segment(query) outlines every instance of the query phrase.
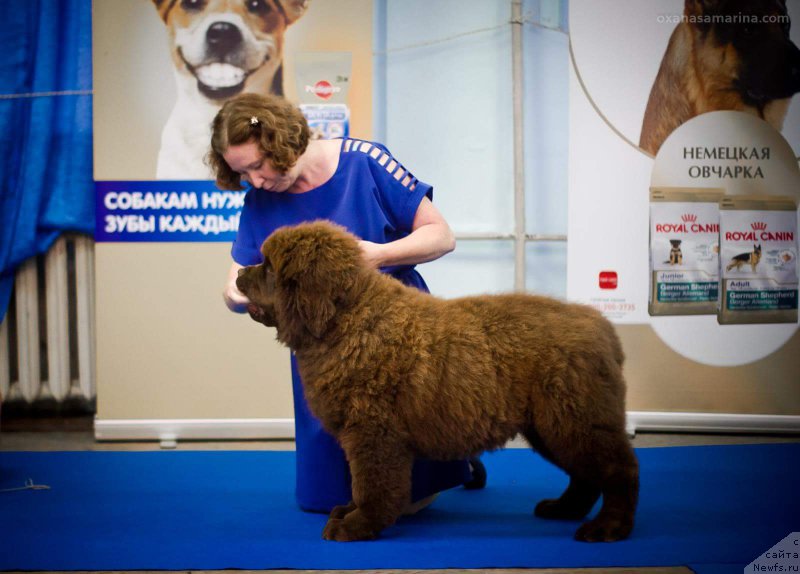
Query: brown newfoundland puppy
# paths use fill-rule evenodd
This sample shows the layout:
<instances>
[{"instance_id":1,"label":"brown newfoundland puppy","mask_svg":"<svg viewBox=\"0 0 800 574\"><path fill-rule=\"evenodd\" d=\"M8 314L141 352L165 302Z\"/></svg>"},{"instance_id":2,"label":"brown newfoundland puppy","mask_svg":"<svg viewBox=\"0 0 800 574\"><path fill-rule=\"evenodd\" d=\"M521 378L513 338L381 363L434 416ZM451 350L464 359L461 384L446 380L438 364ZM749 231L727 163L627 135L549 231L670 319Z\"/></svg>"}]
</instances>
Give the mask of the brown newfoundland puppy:
<instances>
[{"instance_id":1,"label":"brown newfoundland puppy","mask_svg":"<svg viewBox=\"0 0 800 574\"><path fill-rule=\"evenodd\" d=\"M575 538L584 541L615 541L627 537L632 530L638 494L638 464L625 433L623 354L612 325L591 308L533 295L515 294L442 300L416 290L367 266L354 235L325 221L278 229L263 244L264 263L241 270L237 287L251 299L250 312L254 319L277 328L277 339L295 351L309 408L343 447L351 470L353 502L333 510L323 533L324 539L345 541L372 539L396 521L410 501L412 460L416 457L435 459L467 458L488 449L499 449L520 432L540 454L570 474L570 484L560 498L539 502L535 515L555 519L582 519L602 494L604 502L598 515L578 528Z\"/></svg>"}]
</instances>

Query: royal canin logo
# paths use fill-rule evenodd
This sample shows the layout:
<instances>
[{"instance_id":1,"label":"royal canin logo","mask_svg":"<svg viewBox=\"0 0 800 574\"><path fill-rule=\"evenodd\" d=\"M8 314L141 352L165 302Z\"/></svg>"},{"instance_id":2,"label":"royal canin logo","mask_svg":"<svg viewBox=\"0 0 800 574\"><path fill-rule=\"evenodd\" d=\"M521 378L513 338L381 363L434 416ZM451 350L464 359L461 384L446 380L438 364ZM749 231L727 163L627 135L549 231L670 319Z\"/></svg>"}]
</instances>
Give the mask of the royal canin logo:
<instances>
[{"instance_id":1,"label":"royal canin logo","mask_svg":"<svg viewBox=\"0 0 800 574\"><path fill-rule=\"evenodd\" d=\"M314 86L306 85L304 90L308 93L313 93L318 97L324 100L331 98L333 94L341 91L341 87L334 86L325 80L319 80Z\"/></svg>"},{"instance_id":2,"label":"royal canin logo","mask_svg":"<svg viewBox=\"0 0 800 574\"><path fill-rule=\"evenodd\" d=\"M655 228L656 233L673 234L684 233L682 234L699 233L719 233L719 223L697 223L697 216L694 214L683 214L681 217L682 223L656 223Z\"/></svg>"},{"instance_id":3,"label":"royal canin logo","mask_svg":"<svg viewBox=\"0 0 800 574\"><path fill-rule=\"evenodd\" d=\"M773 232L769 231L766 222L755 222L750 224L752 231L726 231L724 239L727 241L762 241L766 242L773 241L784 241L793 242L795 236L794 232L788 231L777 231Z\"/></svg>"}]
</instances>

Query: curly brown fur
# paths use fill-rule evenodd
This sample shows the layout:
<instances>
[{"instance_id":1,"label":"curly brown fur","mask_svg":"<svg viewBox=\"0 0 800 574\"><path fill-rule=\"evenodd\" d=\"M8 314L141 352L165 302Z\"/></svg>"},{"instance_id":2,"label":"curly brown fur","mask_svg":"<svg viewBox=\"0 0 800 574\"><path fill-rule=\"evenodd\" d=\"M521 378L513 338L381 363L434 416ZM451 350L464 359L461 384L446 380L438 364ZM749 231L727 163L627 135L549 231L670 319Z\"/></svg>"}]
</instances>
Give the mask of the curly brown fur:
<instances>
[{"instance_id":1,"label":"curly brown fur","mask_svg":"<svg viewBox=\"0 0 800 574\"><path fill-rule=\"evenodd\" d=\"M535 509L538 516L557 519L582 519L602 494L603 504L598 516L579 527L575 538L586 541L611 541L626 538L632 530L638 493L638 464L625 432L623 353L612 325L593 309L538 296L515 294L442 300L416 290L366 266L355 238L341 228L322 221L278 230L263 244L264 264L243 269L236 284L252 301L251 315L265 324L276 326L279 340L295 351L308 405L345 451L352 475L353 503L334 509L322 536L341 541L374 539L382 529L394 523L410 500L413 458L459 459L502 446L520 432L539 453L570 474L570 485L559 499L542 501Z\"/></svg>"}]
</instances>

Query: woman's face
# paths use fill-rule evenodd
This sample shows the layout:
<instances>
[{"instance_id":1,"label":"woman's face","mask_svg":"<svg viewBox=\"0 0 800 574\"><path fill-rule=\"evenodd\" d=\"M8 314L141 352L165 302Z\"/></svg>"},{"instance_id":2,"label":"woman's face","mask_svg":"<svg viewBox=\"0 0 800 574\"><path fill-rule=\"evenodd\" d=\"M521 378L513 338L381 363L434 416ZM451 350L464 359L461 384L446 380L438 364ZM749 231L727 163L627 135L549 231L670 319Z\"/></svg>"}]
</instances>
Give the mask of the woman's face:
<instances>
[{"instance_id":1,"label":"woman's face","mask_svg":"<svg viewBox=\"0 0 800 574\"><path fill-rule=\"evenodd\" d=\"M275 170L266 158L255 140L251 140L243 144L230 146L222 155L230 168L240 174L241 178L256 188L272 192L285 192L290 189L297 179L296 170L292 169L285 173Z\"/></svg>"}]
</instances>

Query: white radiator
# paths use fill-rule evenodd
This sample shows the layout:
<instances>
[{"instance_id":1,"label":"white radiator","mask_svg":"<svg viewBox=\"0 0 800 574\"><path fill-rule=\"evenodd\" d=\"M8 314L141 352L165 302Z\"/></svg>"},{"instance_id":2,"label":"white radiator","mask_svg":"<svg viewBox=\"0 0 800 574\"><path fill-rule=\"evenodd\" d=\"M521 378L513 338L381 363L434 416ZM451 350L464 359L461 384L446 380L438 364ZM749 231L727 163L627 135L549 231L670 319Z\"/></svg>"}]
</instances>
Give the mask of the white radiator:
<instances>
[{"instance_id":1,"label":"white radiator","mask_svg":"<svg viewBox=\"0 0 800 574\"><path fill-rule=\"evenodd\" d=\"M4 401L23 401L29 404L44 400L54 400L60 403L70 398L95 400L94 287L94 242L90 237L79 235L61 236L46 255L29 259L17 270L13 297L0 329L0 391Z\"/></svg>"}]
</instances>

